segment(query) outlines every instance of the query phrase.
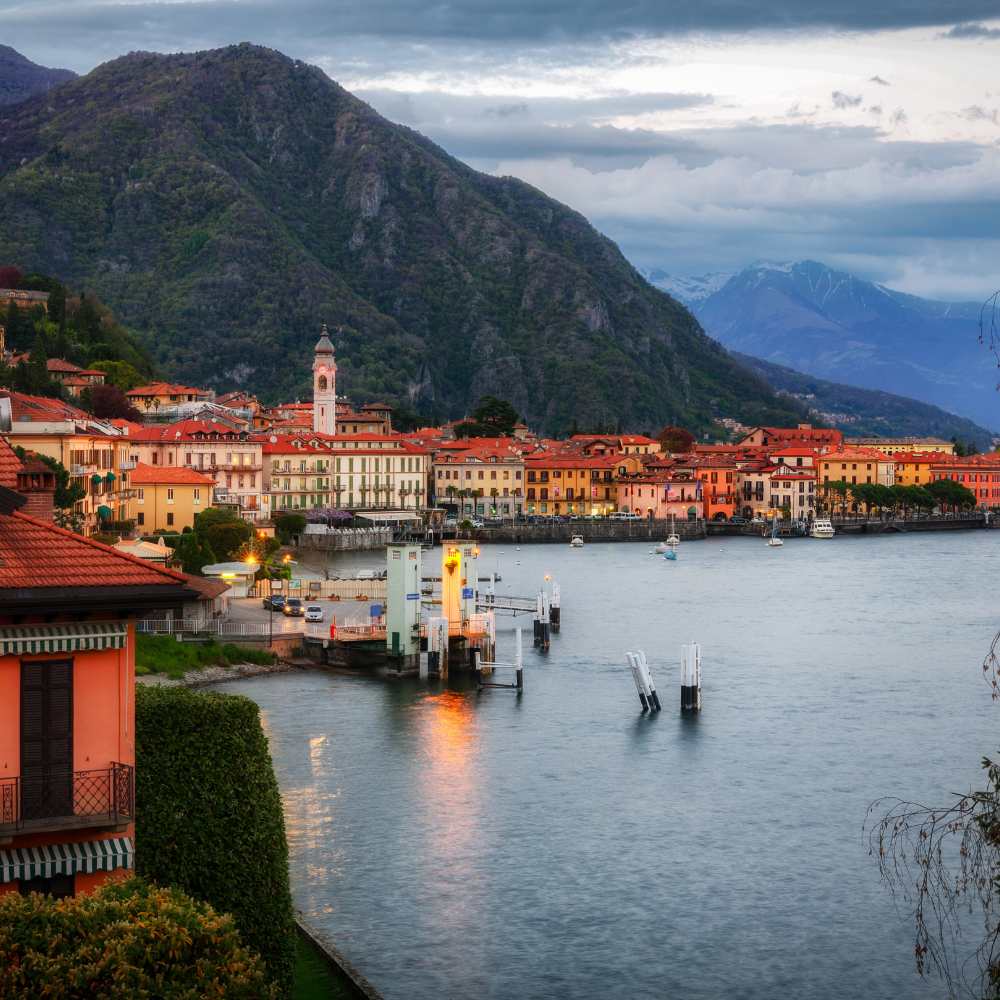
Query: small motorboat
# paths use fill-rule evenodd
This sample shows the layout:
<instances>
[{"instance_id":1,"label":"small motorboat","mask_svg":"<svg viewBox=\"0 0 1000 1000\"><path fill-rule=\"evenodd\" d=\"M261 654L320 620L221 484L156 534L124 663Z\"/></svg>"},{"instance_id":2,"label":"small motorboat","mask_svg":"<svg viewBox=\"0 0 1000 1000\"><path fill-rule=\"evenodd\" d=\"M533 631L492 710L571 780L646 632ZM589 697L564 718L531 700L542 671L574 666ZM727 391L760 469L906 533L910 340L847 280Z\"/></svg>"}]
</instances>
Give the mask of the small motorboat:
<instances>
[{"instance_id":1,"label":"small motorboat","mask_svg":"<svg viewBox=\"0 0 1000 1000\"><path fill-rule=\"evenodd\" d=\"M570 542L571 547L579 548L584 546L584 538L580 535L573 535Z\"/></svg>"},{"instance_id":2,"label":"small motorboat","mask_svg":"<svg viewBox=\"0 0 1000 1000\"><path fill-rule=\"evenodd\" d=\"M664 554L664 559L668 561L677 561L677 553L673 548L669 548Z\"/></svg>"}]
</instances>

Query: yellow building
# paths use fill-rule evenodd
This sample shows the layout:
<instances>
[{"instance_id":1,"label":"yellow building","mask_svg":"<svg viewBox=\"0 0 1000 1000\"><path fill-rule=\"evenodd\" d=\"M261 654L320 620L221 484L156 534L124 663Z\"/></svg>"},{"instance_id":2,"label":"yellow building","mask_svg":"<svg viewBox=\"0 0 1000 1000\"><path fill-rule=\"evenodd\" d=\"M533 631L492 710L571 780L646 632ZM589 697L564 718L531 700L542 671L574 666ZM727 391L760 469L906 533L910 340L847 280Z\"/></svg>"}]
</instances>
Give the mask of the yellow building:
<instances>
[{"instance_id":1,"label":"yellow building","mask_svg":"<svg viewBox=\"0 0 1000 1000\"><path fill-rule=\"evenodd\" d=\"M185 404L194 404L208 402L214 399L214 393L209 390L162 382L157 382L126 391L126 396L131 404L141 411L152 412L164 411L169 412Z\"/></svg>"},{"instance_id":2,"label":"yellow building","mask_svg":"<svg viewBox=\"0 0 1000 1000\"><path fill-rule=\"evenodd\" d=\"M899 454L895 455L896 477L896 483L903 486L925 486L934 481L935 477L932 473L932 468L953 458L952 452L927 452L929 453Z\"/></svg>"},{"instance_id":3,"label":"yellow building","mask_svg":"<svg viewBox=\"0 0 1000 1000\"><path fill-rule=\"evenodd\" d=\"M212 477L184 467L167 467L138 464L129 477L135 496L130 502L130 518L135 520L138 531L145 534L159 530L180 532L185 528L193 528L195 515L212 505L212 491L215 481Z\"/></svg>"},{"instance_id":4,"label":"yellow building","mask_svg":"<svg viewBox=\"0 0 1000 1000\"><path fill-rule=\"evenodd\" d=\"M554 515L607 515L617 509L618 495L617 476L634 475L643 467L639 456L615 454L585 456L557 453L553 455L532 455L525 458L525 494L524 509L526 514L539 516Z\"/></svg>"},{"instance_id":5,"label":"yellow building","mask_svg":"<svg viewBox=\"0 0 1000 1000\"><path fill-rule=\"evenodd\" d=\"M885 438L880 437L847 439L844 443L845 449L853 449L858 448L875 451L890 456L894 456L921 453L934 453L950 455L954 454L955 443L932 437L909 437Z\"/></svg>"}]
</instances>

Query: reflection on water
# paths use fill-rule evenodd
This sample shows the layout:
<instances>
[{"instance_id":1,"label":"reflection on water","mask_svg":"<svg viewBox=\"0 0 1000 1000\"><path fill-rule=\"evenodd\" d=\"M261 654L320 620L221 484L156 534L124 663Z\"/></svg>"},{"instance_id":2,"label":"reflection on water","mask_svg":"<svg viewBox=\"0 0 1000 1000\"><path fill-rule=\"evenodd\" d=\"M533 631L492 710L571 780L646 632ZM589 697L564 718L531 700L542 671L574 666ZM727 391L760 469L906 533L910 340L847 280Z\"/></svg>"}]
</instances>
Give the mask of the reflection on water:
<instances>
[{"instance_id":1,"label":"reflection on water","mask_svg":"<svg viewBox=\"0 0 1000 1000\"><path fill-rule=\"evenodd\" d=\"M526 692L477 692L459 678L448 684L376 681L321 672L272 676L226 684L260 702L285 803L295 899L391 1000L436 1000L441 997L528 998L867 998L907 1000L941 995L913 974L911 927L884 893L859 835L867 803L885 792L930 799L978 780L978 759L994 748L997 715L977 670L997 618L988 589L967 583L990 578L1000 533L791 543L772 551L758 541L684 544L675 565L648 555L643 546L536 547L503 556L504 588L531 594L546 571L562 583L564 627L547 658L526 649ZM704 655L704 711L694 718L678 714L679 644L699 639ZM622 653L635 647L647 651L664 708L658 717L642 717ZM509 619L499 637L501 658L510 653Z\"/></svg>"}]
</instances>

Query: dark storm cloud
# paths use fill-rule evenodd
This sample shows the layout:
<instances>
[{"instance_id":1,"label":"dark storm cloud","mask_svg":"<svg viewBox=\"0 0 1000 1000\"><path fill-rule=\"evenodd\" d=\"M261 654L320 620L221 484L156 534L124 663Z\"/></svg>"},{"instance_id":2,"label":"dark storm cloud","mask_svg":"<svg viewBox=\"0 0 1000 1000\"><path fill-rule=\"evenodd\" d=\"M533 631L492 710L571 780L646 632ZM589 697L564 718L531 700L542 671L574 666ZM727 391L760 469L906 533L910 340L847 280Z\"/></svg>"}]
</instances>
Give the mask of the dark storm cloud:
<instances>
[{"instance_id":1,"label":"dark storm cloud","mask_svg":"<svg viewBox=\"0 0 1000 1000\"><path fill-rule=\"evenodd\" d=\"M979 23L961 23L956 25L940 37L958 39L991 39L1000 38L1000 29L991 28Z\"/></svg>"},{"instance_id":2,"label":"dark storm cloud","mask_svg":"<svg viewBox=\"0 0 1000 1000\"><path fill-rule=\"evenodd\" d=\"M952 37L981 37L991 31L977 22L996 16L996 0L953 0L948 4L927 0L886 0L880 3L857 0L765 0L753 5L740 0L701 0L696 4L675 0L637 0L624 6L601 0L522 0L498 3L493 0L457 0L430 5L420 0L243 0L191 0L181 3L143 2L95 2L91 0L44 0L27 4L17 0L0 0L0 16L6 43L74 64L133 48L171 49L213 46L246 39L263 41L297 56L308 57L350 37L422 41L451 39L496 44L561 44L613 37L674 35L695 32L732 32L823 29L874 30L955 24Z\"/></svg>"}]
</instances>

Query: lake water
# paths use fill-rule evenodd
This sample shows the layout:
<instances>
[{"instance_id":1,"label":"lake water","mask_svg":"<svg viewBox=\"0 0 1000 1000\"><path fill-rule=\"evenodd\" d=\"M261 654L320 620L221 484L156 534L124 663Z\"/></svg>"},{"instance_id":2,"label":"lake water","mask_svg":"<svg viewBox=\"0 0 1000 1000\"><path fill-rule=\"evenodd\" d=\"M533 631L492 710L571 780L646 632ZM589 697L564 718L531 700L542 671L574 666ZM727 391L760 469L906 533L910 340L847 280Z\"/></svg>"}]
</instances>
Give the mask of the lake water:
<instances>
[{"instance_id":1,"label":"lake water","mask_svg":"<svg viewBox=\"0 0 1000 1000\"><path fill-rule=\"evenodd\" d=\"M636 544L485 549L480 566L501 568L503 592L531 594L549 572L563 587L563 629L546 656L533 651L526 617L525 695L414 681L386 682L320 672L266 677L224 685L260 703L283 793L296 902L391 1000L443 998L930 998L943 993L913 972L913 922L894 908L861 836L868 802L885 793L934 801L980 782L979 759L996 749L998 717L979 667L1000 619L992 589L1000 531L792 541L773 551L756 538L684 543L673 565ZM703 649L703 712L692 720L678 714L679 645L693 638ZM623 653L645 649L665 708L661 715L643 718ZM510 619L501 621L500 658L513 646ZM338 564L373 564L370 553Z\"/></svg>"}]
</instances>

